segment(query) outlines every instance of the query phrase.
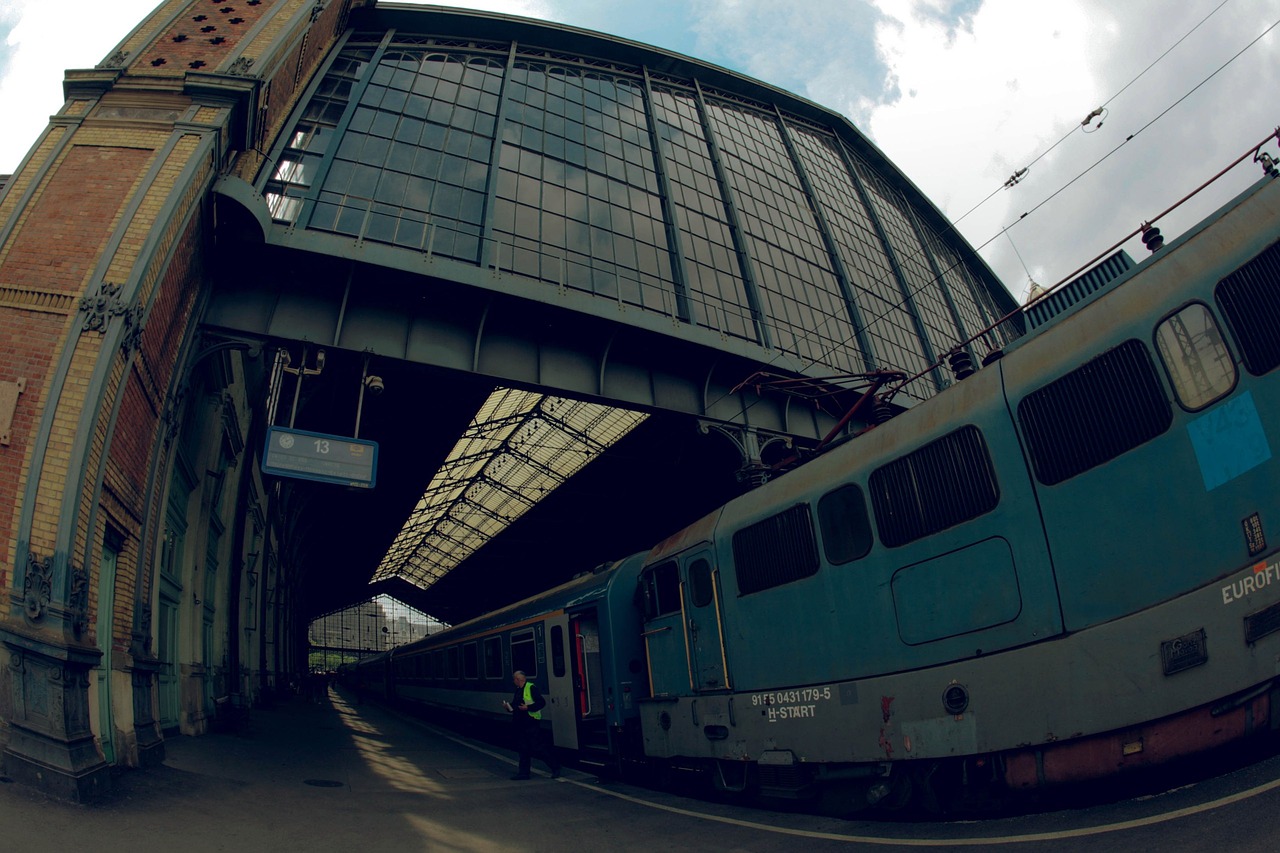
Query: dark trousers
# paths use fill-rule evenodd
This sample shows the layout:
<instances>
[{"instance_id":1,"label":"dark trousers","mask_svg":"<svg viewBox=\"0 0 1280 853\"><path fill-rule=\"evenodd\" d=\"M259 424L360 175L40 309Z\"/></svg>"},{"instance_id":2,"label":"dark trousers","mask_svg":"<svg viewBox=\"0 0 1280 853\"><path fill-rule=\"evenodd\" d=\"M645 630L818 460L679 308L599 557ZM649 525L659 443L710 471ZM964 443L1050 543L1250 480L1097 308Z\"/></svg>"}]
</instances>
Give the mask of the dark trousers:
<instances>
[{"instance_id":1,"label":"dark trousers","mask_svg":"<svg viewBox=\"0 0 1280 853\"><path fill-rule=\"evenodd\" d=\"M536 722L529 721L534 724L521 725L517 724L515 733L519 755L519 765L518 772L522 775L529 775L531 767L531 759L535 755L547 764L552 773L558 773L560 769L560 764L555 754L554 748Z\"/></svg>"}]
</instances>

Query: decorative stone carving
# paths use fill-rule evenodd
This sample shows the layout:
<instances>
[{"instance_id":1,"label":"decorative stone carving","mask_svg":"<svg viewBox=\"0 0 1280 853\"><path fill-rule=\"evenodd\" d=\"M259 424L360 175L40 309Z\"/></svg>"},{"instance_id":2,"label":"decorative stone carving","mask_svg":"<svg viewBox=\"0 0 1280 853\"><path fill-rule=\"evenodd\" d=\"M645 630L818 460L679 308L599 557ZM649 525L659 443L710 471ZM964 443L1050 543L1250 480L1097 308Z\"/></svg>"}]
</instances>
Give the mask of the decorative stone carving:
<instances>
[{"instance_id":1,"label":"decorative stone carving","mask_svg":"<svg viewBox=\"0 0 1280 853\"><path fill-rule=\"evenodd\" d=\"M145 648L150 645L152 625L152 608L150 603L139 603L136 608L138 625L138 632L143 640L143 647Z\"/></svg>"},{"instance_id":2,"label":"decorative stone carving","mask_svg":"<svg viewBox=\"0 0 1280 853\"><path fill-rule=\"evenodd\" d=\"M162 417L164 425L163 434L163 440L166 446L172 443L179 431L181 424L181 415L187 389L185 383L177 387L167 402Z\"/></svg>"},{"instance_id":3,"label":"decorative stone carving","mask_svg":"<svg viewBox=\"0 0 1280 853\"><path fill-rule=\"evenodd\" d=\"M72 628L77 639L82 636L88 628L89 579L85 569L72 565L71 589L68 603L70 611Z\"/></svg>"},{"instance_id":4,"label":"decorative stone carving","mask_svg":"<svg viewBox=\"0 0 1280 853\"><path fill-rule=\"evenodd\" d=\"M122 314L124 327L121 348L126 360L139 346L144 326L142 322L144 311L143 306L137 305Z\"/></svg>"},{"instance_id":5,"label":"decorative stone carving","mask_svg":"<svg viewBox=\"0 0 1280 853\"><path fill-rule=\"evenodd\" d=\"M314 23L320 16L324 12L326 4L323 0L317 0L311 11L311 22Z\"/></svg>"},{"instance_id":6,"label":"decorative stone carving","mask_svg":"<svg viewBox=\"0 0 1280 853\"><path fill-rule=\"evenodd\" d=\"M255 60L253 58L241 56L236 59L227 69L228 74L239 76L244 76L249 74L250 69L253 65Z\"/></svg>"},{"instance_id":7,"label":"decorative stone carving","mask_svg":"<svg viewBox=\"0 0 1280 853\"><path fill-rule=\"evenodd\" d=\"M121 286L117 284L101 282L96 295L83 297L80 302L80 310L86 315L81 330L85 332L93 331L104 332L108 321L111 317L123 315L127 309L120 297Z\"/></svg>"},{"instance_id":8,"label":"decorative stone carving","mask_svg":"<svg viewBox=\"0 0 1280 853\"><path fill-rule=\"evenodd\" d=\"M40 558L32 551L29 555L24 581L23 596L25 613L30 620L39 621L47 611L52 595L52 579L53 573L51 557Z\"/></svg>"},{"instance_id":9,"label":"decorative stone carving","mask_svg":"<svg viewBox=\"0 0 1280 853\"><path fill-rule=\"evenodd\" d=\"M119 50L100 64L97 68L120 68L125 66L129 55L129 51L123 50Z\"/></svg>"}]
</instances>

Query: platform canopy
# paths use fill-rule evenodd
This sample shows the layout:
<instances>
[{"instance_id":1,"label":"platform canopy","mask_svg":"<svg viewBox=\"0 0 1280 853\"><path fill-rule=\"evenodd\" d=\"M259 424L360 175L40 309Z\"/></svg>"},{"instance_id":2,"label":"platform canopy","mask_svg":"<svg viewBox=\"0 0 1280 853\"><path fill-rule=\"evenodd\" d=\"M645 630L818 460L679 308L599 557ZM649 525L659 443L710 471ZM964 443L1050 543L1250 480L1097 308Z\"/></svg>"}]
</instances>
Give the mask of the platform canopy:
<instances>
[{"instance_id":1,"label":"platform canopy","mask_svg":"<svg viewBox=\"0 0 1280 853\"><path fill-rule=\"evenodd\" d=\"M371 582L400 578L422 588L428 588L642 422L646 415L612 407L499 387L487 399L442 464L373 575Z\"/></svg>"}]
</instances>

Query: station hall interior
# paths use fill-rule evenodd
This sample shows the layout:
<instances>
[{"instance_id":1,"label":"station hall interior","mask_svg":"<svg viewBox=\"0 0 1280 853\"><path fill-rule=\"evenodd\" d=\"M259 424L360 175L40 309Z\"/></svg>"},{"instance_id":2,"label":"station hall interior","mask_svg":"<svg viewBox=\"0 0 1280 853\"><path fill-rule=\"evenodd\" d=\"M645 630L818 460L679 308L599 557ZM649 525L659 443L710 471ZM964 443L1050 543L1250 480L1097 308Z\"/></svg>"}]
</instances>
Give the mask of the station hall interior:
<instances>
[{"instance_id":1,"label":"station hall interior","mask_svg":"<svg viewBox=\"0 0 1280 853\"><path fill-rule=\"evenodd\" d=\"M776 473L774 467L940 392L952 383L948 350L971 372L1021 333L1016 301L931 202L843 116L720 67L609 36L504 15L356 0L225 3L165 0L97 67L67 71L64 104L0 194L0 391L8 427L0 452L3 615L0 626L0 738L8 776L73 801L91 800L110 784L110 769L162 763L166 736L196 735L289 689L308 668L311 621L384 595L442 624L456 624L646 549ZM347 482L321 465L293 475L269 472L274 436L376 449L376 471ZM844 418L889 376L902 390L893 403Z\"/></svg>"}]
</instances>

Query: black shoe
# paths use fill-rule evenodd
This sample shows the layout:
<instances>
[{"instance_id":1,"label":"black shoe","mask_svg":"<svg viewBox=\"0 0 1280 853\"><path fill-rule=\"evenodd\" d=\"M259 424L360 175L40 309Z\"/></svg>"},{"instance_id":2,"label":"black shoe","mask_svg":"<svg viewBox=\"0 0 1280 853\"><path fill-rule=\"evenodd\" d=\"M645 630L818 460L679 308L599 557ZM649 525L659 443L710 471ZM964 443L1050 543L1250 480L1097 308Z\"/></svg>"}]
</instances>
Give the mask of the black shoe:
<instances>
[{"instance_id":1,"label":"black shoe","mask_svg":"<svg viewBox=\"0 0 1280 853\"><path fill-rule=\"evenodd\" d=\"M529 780L531 775L527 774L517 773L509 777L513 780Z\"/></svg>"}]
</instances>

